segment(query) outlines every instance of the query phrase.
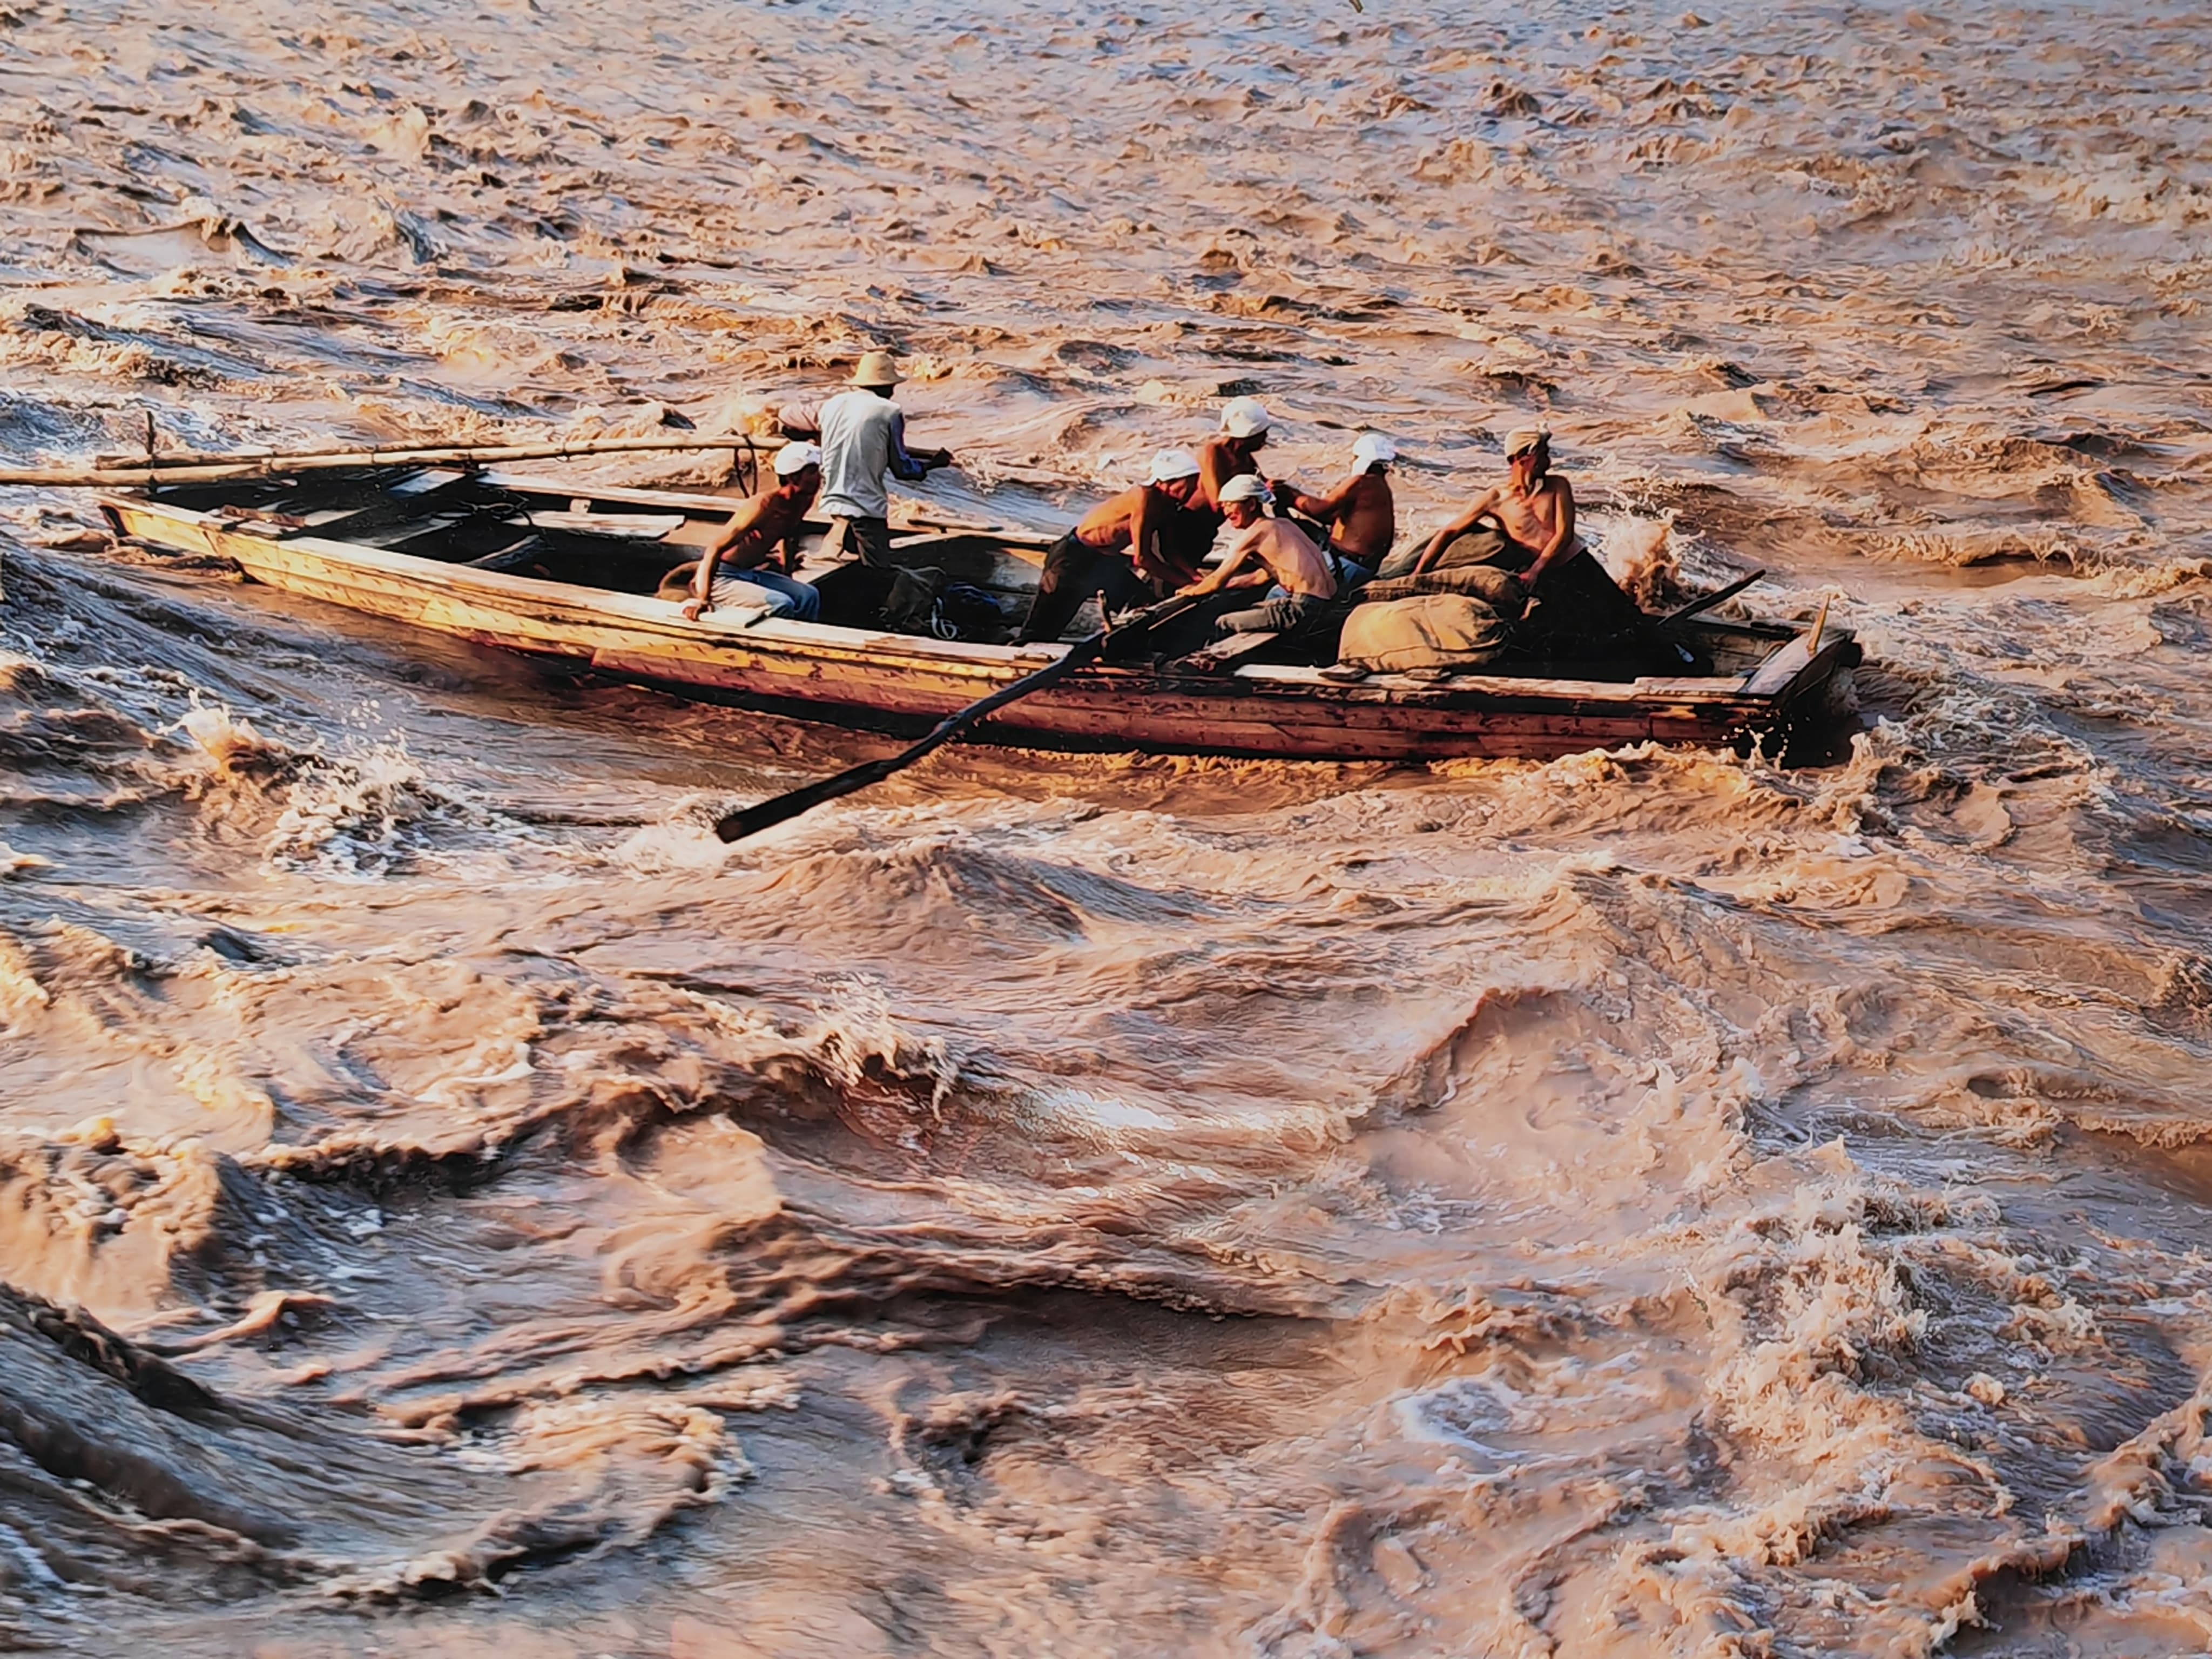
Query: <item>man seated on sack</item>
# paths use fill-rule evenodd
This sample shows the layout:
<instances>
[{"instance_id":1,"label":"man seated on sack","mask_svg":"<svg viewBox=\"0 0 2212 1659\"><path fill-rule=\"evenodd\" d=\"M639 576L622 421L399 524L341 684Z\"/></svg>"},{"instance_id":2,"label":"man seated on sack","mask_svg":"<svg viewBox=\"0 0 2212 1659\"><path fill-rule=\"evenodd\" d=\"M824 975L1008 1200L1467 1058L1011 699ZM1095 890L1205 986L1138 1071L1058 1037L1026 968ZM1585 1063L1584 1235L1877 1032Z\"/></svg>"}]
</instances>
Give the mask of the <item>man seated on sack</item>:
<instances>
[{"instance_id":1,"label":"man seated on sack","mask_svg":"<svg viewBox=\"0 0 2212 1659\"><path fill-rule=\"evenodd\" d=\"M1098 505L1048 551L1030 611L1016 643L1057 641L1086 599L1097 593L1109 614L1192 578L1196 562L1184 560L1163 544L1163 532L1195 500L1200 485L1200 462L1187 450L1166 449L1155 454L1147 481Z\"/></svg>"},{"instance_id":2,"label":"man seated on sack","mask_svg":"<svg viewBox=\"0 0 2212 1659\"><path fill-rule=\"evenodd\" d=\"M787 443L774 458L775 483L740 502L727 523L704 550L691 575L682 615L694 620L720 605L790 615L795 621L813 622L820 616L820 596L816 587L787 574L797 564L797 546L805 514L814 502L822 481L821 451L811 443ZM780 551L781 571L768 568Z\"/></svg>"},{"instance_id":3,"label":"man seated on sack","mask_svg":"<svg viewBox=\"0 0 2212 1659\"><path fill-rule=\"evenodd\" d=\"M1220 617L1215 624L1217 638L1241 633L1297 634L1315 623L1339 589L1326 555L1304 532L1290 520L1261 516L1267 489L1255 475L1238 475L1225 483L1219 496L1230 526L1237 533L1220 563L1211 574L1180 590L1184 596L1197 597L1231 588L1260 587L1268 591L1260 605Z\"/></svg>"},{"instance_id":4,"label":"man seated on sack","mask_svg":"<svg viewBox=\"0 0 2212 1659\"><path fill-rule=\"evenodd\" d=\"M1575 499L1569 479L1550 471L1550 432L1528 427L1509 432L1504 445L1509 470L1505 481L1486 491L1430 540L1404 574L1414 579L1479 566L1515 574L1522 595L1537 603L1526 619L1533 646L1562 653L1602 648L1641 626L1643 615L1577 536ZM1382 580L1364 597L1389 598L1398 573L1386 566Z\"/></svg>"},{"instance_id":5,"label":"man seated on sack","mask_svg":"<svg viewBox=\"0 0 2212 1659\"><path fill-rule=\"evenodd\" d=\"M1353 446L1353 473L1325 495L1309 495L1284 480L1273 485L1278 510L1301 514L1327 527L1327 550L1340 586L1352 586L1372 579L1391 551L1396 532L1394 494L1387 474L1397 454L1394 442L1384 435L1370 433L1360 435Z\"/></svg>"}]
</instances>

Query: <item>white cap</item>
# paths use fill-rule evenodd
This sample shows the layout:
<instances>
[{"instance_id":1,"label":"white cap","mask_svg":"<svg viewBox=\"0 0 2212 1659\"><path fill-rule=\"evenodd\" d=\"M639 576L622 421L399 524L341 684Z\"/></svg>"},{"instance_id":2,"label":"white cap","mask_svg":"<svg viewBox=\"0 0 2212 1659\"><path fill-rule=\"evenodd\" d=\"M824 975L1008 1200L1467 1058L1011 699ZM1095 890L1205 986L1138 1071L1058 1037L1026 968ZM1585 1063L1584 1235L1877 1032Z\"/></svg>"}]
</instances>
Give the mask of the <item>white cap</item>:
<instances>
[{"instance_id":1,"label":"white cap","mask_svg":"<svg viewBox=\"0 0 2212 1659\"><path fill-rule=\"evenodd\" d=\"M1239 397L1231 400L1222 408L1221 429L1232 438L1249 438L1268 431L1272 424L1272 418L1266 408L1258 399L1249 397Z\"/></svg>"},{"instance_id":2,"label":"white cap","mask_svg":"<svg viewBox=\"0 0 2212 1659\"><path fill-rule=\"evenodd\" d=\"M1221 488L1218 496L1220 502L1224 505L1242 501L1264 501L1267 490L1261 479L1253 474L1239 474L1229 479Z\"/></svg>"},{"instance_id":3,"label":"white cap","mask_svg":"<svg viewBox=\"0 0 2212 1659\"><path fill-rule=\"evenodd\" d=\"M1367 433L1361 435L1353 445L1354 463L1363 469L1376 463L1395 461L1398 453L1395 443L1388 437L1376 433Z\"/></svg>"},{"instance_id":4,"label":"white cap","mask_svg":"<svg viewBox=\"0 0 2212 1659\"><path fill-rule=\"evenodd\" d=\"M823 459L823 451L812 442L793 442L786 445L776 453L773 465L775 474L781 477L791 477L809 466L819 466Z\"/></svg>"},{"instance_id":5,"label":"white cap","mask_svg":"<svg viewBox=\"0 0 2212 1659\"><path fill-rule=\"evenodd\" d=\"M1552 434L1547 428L1530 427L1513 429L1504 436L1504 451L1509 459L1542 443L1547 443Z\"/></svg>"},{"instance_id":6,"label":"white cap","mask_svg":"<svg viewBox=\"0 0 2212 1659\"><path fill-rule=\"evenodd\" d=\"M1196 457L1187 449L1168 448L1158 452L1153 459L1148 482L1158 484L1199 476L1201 469Z\"/></svg>"}]
</instances>

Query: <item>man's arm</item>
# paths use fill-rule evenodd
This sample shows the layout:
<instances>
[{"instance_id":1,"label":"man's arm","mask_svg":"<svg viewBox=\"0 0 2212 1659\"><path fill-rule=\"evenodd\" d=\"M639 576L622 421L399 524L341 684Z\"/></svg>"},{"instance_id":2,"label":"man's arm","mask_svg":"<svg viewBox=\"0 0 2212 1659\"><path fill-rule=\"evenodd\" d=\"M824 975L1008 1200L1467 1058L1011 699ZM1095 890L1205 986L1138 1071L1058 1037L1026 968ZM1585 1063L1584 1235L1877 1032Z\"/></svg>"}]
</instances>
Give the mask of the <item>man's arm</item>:
<instances>
[{"instance_id":1,"label":"man's arm","mask_svg":"<svg viewBox=\"0 0 2212 1659\"><path fill-rule=\"evenodd\" d=\"M1550 481L1557 485L1557 498L1559 507L1559 523L1549 542L1523 575L1522 580L1533 589L1546 571L1575 540L1576 514L1571 484L1566 478L1559 477Z\"/></svg>"},{"instance_id":2,"label":"man's arm","mask_svg":"<svg viewBox=\"0 0 2212 1659\"><path fill-rule=\"evenodd\" d=\"M750 538L763 510L758 500L750 498L739 505L728 521L702 552L692 583L692 599L684 607L683 614L692 620L713 608L711 596L712 581L722 559Z\"/></svg>"},{"instance_id":3,"label":"man's arm","mask_svg":"<svg viewBox=\"0 0 2212 1659\"><path fill-rule=\"evenodd\" d=\"M890 464L892 475L903 482L922 481L932 468L950 465L952 459L951 452L942 449L926 451L917 454L908 450L905 442L905 421L902 410L895 410L890 429L891 445Z\"/></svg>"},{"instance_id":4,"label":"man's arm","mask_svg":"<svg viewBox=\"0 0 2212 1659\"><path fill-rule=\"evenodd\" d=\"M1438 532L1417 561L1410 574L1417 575L1426 572L1454 539L1473 529L1482 517L1493 510L1499 492L1494 488L1483 495L1465 512Z\"/></svg>"},{"instance_id":5,"label":"man's arm","mask_svg":"<svg viewBox=\"0 0 2212 1659\"><path fill-rule=\"evenodd\" d=\"M1197 597L1218 592L1231 585L1232 579L1241 574L1252 557L1256 542L1255 532L1259 526L1243 533L1231 546L1222 562L1213 571L1180 590L1181 597Z\"/></svg>"},{"instance_id":6,"label":"man's arm","mask_svg":"<svg viewBox=\"0 0 2212 1659\"><path fill-rule=\"evenodd\" d=\"M1344 507L1358 481L1356 477L1346 481L1326 495L1312 496L1291 488L1287 492L1290 503L1293 510L1312 519L1326 523L1332 522Z\"/></svg>"},{"instance_id":7,"label":"man's arm","mask_svg":"<svg viewBox=\"0 0 2212 1659\"><path fill-rule=\"evenodd\" d=\"M1167 517L1152 488L1140 485L1136 491L1137 499L1128 515L1129 555L1133 569L1143 578L1155 582L1171 578L1174 574L1157 554L1153 544Z\"/></svg>"}]
</instances>

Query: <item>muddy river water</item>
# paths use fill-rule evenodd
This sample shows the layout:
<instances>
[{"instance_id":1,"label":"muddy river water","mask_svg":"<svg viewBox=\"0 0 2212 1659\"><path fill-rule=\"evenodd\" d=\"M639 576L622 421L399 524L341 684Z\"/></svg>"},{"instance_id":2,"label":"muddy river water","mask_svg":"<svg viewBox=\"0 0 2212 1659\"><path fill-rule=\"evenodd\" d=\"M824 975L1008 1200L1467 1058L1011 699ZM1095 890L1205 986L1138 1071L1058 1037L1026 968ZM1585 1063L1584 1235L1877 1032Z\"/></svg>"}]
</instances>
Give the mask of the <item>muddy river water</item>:
<instances>
[{"instance_id":1,"label":"muddy river water","mask_svg":"<svg viewBox=\"0 0 2212 1659\"><path fill-rule=\"evenodd\" d=\"M2203 7L1754 3L840 5L830 0L230 0L222 7L7 0L0 21L0 447L11 464L167 446L526 439L733 422L896 347L914 436L963 458L924 492L942 512L1053 528L1250 392L1278 415L1270 470L1328 482L1362 428L1395 436L1407 533L1431 528L1499 468L1498 432L1541 417L1614 569L1656 599L1768 568L1750 615L1833 614L1863 640L1863 732L1834 766L1658 750L1402 769L961 750L737 849L711 836L714 812L882 750L881 741L592 684L106 544L82 495L11 491L0 528L0 1644L76 1654L840 1659L844 1656L2171 1656L2212 1643L2212 121ZM712 455L573 476L719 483Z\"/></svg>"}]
</instances>

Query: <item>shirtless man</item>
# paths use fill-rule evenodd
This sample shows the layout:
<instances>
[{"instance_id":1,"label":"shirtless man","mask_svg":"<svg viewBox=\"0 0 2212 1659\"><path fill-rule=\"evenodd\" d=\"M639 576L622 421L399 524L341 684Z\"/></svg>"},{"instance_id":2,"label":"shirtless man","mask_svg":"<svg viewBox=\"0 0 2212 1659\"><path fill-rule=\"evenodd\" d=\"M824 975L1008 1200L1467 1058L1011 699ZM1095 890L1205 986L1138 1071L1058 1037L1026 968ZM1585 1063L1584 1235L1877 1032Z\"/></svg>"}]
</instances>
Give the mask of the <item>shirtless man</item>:
<instances>
[{"instance_id":1,"label":"shirtless man","mask_svg":"<svg viewBox=\"0 0 2212 1659\"><path fill-rule=\"evenodd\" d=\"M1228 481L1221 495L1229 525L1237 532L1219 566L1206 577L1180 590L1184 596L1196 597L1234 587L1277 588L1254 608L1223 615L1215 623L1217 638L1240 633L1295 634L1310 624L1338 591L1327 556L1306 533L1287 520L1262 518L1260 507L1267 490L1256 476L1241 475Z\"/></svg>"},{"instance_id":2,"label":"shirtless man","mask_svg":"<svg viewBox=\"0 0 2212 1659\"><path fill-rule=\"evenodd\" d=\"M819 617L820 600L817 589L787 574L797 561L797 544L805 514L814 501L822 480L821 451L811 443L787 444L774 458L775 484L743 501L699 560L681 614L693 621L720 604L750 605L766 603L770 615L788 612L795 620L811 622ZM767 568L780 547L782 572Z\"/></svg>"},{"instance_id":3,"label":"shirtless man","mask_svg":"<svg viewBox=\"0 0 2212 1659\"><path fill-rule=\"evenodd\" d=\"M1416 575L1435 567L1447 546L1487 518L1493 519L1511 544L1533 556L1519 574L1531 589L1575 541L1575 504L1571 483L1565 477L1550 475L1549 431L1533 428L1513 430L1505 440L1508 480L1482 494L1462 514L1437 532L1413 568Z\"/></svg>"},{"instance_id":4,"label":"shirtless man","mask_svg":"<svg viewBox=\"0 0 2212 1659\"><path fill-rule=\"evenodd\" d=\"M1224 505L1223 490L1236 476L1258 476L1257 453L1266 445L1273 418L1258 398L1239 396L1223 406L1220 429L1201 445L1199 453L1202 480L1201 501L1218 516Z\"/></svg>"},{"instance_id":5,"label":"shirtless man","mask_svg":"<svg viewBox=\"0 0 2212 1659\"><path fill-rule=\"evenodd\" d=\"M1371 580L1391 549L1396 532L1394 495L1388 477L1389 465L1397 458L1395 445L1389 438L1372 433L1364 434L1354 442L1354 472L1326 495L1308 495L1285 481L1273 485L1279 508L1302 514L1328 527L1328 546L1340 584L1355 585Z\"/></svg>"},{"instance_id":6,"label":"shirtless man","mask_svg":"<svg viewBox=\"0 0 2212 1659\"><path fill-rule=\"evenodd\" d=\"M1087 599L1097 592L1109 614L1146 595L1159 592L1194 575L1197 564L1163 541L1163 533L1195 498L1200 485L1200 462L1188 451L1168 449L1156 454L1147 481L1099 505L1048 551L1032 609L1018 637L1017 643L1057 640Z\"/></svg>"},{"instance_id":7,"label":"shirtless man","mask_svg":"<svg viewBox=\"0 0 2212 1659\"><path fill-rule=\"evenodd\" d=\"M1489 563L1517 574L1526 592L1542 602L1540 615L1531 612L1534 632L1550 636L1556 648L1567 649L1611 638L1639 626L1642 614L1576 536L1576 509L1572 488L1565 477L1550 473L1549 431L1530 427L1509 433L1504 447L1510 471L1506 482L1488 490L1433 538L1413 566L1411 574L1462 562ZM1487 520L1503 534L1503 547L1474 560L1448 556L1448 549Z\"/></svg>"}]
</instances>

